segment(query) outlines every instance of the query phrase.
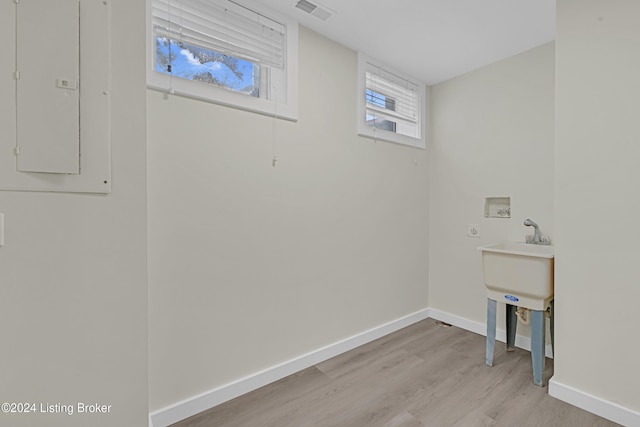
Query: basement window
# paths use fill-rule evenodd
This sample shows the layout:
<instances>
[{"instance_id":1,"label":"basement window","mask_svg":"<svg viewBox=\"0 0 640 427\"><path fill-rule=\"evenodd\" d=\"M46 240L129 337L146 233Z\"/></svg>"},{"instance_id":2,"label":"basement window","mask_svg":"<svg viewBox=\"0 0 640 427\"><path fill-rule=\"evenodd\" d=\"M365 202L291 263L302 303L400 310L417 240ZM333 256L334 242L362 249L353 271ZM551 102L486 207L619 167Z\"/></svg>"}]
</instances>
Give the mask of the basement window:
<instances>
[{"instance_id":1,"label":"basement window","mask_svg":"<svg viewBox=\"0 0 640 427\"><path fill-rule=\"evenodd\" d=\"M205 83L238 93L260 98L260 65L256 63L209 49L202 48L196 45L183 42L176 38L157 36L155 40L155 71L161 73L183 79Z\"/></svg>"},{"instance_id":2,"label":"basement window","mask_svg":"<svg viewBox=\"0 0 640 427\"><path fill-rule=\"evenodd\" d=\"M149 0L151 13L148 34L149 66L147 76L148 86L153 89L292 120L297 120L297 22L280 16L251 0L234 1L230 0Z\"/></svg>"},{"instance_id":3,"label":"basement window","mask_svg":"<svg viewBox=\"0 0 640 427\"><path fill-rule=\"evenodd\" d=\"M426 106L425 85L369 58L362 54L358 54L358 97L357 101L358 111L358 134L362 136L421 148L425 148L425 132L424 127Z\"/></svg>"}]
</instances>

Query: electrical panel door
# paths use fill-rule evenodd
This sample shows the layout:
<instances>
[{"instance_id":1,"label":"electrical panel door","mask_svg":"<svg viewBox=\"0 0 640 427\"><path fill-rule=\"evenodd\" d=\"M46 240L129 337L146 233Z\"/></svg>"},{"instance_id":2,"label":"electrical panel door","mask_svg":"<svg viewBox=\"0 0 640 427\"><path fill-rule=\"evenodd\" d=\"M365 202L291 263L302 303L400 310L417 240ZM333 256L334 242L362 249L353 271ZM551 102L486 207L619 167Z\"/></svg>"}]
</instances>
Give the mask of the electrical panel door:
<instances>
[{"instance_id":1,"label":"electrical panel door","mask_svg":"<svg viewBox=\"0 0 640 427\"><path fill-rule=\"evenodd\" d=\"M16 70L17 135L16 154L18 171L69 174L80 174L80 168L80 4L79 0L53 0L49 1L21 0L17 4L16 41L17 45Z\"/></svg>"}]
</instances>

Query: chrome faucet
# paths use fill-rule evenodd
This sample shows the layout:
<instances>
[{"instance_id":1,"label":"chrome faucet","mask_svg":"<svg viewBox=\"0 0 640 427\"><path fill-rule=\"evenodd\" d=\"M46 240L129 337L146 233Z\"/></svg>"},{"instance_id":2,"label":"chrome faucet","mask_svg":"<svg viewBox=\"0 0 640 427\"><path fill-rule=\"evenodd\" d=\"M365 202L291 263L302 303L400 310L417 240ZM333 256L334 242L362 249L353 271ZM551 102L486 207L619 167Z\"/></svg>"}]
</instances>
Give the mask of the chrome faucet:
<instances>
[{"instance_id":1,"label":"chrome faucet","mask_svg":"<svg viewBox=\"0 0 640 427\"><path fill-rule=\"evenodd\" d=\"M539 227L537 224L530 219L525 219L524 224L526 226L533 226L534 228L534 233L533 238L530 243L536 244L540 244L541 242L541 237Z\"/></svg>"}]
</instances>

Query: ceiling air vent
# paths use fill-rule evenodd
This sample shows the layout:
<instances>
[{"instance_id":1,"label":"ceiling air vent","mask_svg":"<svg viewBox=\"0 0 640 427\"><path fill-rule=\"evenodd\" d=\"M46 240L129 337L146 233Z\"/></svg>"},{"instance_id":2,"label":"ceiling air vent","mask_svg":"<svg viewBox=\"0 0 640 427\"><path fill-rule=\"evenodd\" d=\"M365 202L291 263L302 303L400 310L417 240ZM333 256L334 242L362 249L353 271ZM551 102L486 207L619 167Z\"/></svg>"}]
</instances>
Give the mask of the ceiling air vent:
<instances>
[{"instance_id":1,"label":"ceiling air vent","mask_svg":"<svg viewBox=\"0 0 640 427\"><path fill-rule=\"evenodd\" d=\"M316 2L315 3L305 0L300 0L296 3L295 7L323 21L325 21L335 13L335 12L326 7L323 6Z\"/></svg>"}]
</instances>

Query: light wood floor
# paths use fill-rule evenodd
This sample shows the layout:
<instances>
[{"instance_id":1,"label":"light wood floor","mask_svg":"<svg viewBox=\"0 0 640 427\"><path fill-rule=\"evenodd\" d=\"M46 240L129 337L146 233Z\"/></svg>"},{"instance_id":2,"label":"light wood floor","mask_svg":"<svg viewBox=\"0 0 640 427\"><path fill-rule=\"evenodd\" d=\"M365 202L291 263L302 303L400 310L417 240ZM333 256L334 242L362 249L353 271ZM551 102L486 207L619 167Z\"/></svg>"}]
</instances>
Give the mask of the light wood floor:
<instances>
[{"instance_id":1,"label":"light wood floor","mask_svg":"<svg viewBox=\"0 0 640 427\"><path fill-rule=\"evenodd\" d=\"M485 337L454 327L442 327L430 318L394 333L180 422L172 427L363 427L536 426L581 427L612 426L616 424L550 397L546 388L533 385L530 353L520 349L507 353L503 343L497 343L493 367L485 366ZM545 381L552 375L553 361L547 358Z\"/></svg>"}]
</instances>

